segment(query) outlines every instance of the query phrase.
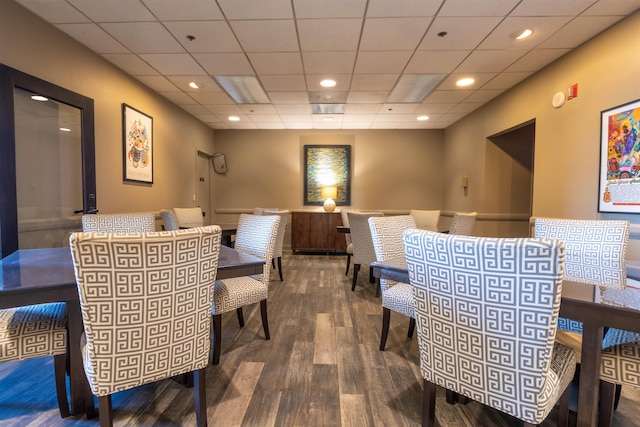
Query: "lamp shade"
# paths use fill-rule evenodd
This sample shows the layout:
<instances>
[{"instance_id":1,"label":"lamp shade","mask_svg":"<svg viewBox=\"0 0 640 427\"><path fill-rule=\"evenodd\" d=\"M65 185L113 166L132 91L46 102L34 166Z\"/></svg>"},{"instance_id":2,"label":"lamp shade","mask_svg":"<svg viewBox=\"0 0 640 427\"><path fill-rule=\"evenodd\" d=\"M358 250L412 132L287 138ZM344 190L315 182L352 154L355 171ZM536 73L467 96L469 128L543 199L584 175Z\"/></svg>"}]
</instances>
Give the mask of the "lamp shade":
<instances>
[{"instance_id":1,"label":"lamp shade","mask_svg":"<svg viewBox=\"0 0 640 427\"><path fill-rule=\"evenodd\" d=\"M330 198L334 200L337 196L337 187L335 186L323 186L321 190L321 198L324 199Z\"/></svg>"}]
</instances>

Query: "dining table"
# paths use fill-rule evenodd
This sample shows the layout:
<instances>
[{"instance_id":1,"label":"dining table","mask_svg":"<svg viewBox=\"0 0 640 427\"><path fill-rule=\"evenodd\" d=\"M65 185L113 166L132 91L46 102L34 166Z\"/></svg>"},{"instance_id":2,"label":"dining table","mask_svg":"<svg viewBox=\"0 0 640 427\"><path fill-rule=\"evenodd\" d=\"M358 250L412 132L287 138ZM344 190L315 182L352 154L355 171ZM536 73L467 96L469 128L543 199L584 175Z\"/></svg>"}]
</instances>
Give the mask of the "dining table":
<instances>
[{"instance_id":1,"label":"dining table","mask_svg":"<svg viewBox=\"0 0 640 427\"><path fill-rule=\"evenodd\" d=\"M632 307L608 304L598 297L599 288L591 285L564 280L563 284L559 316L583 322L583 332L581 342L581 364L579 380L577 416L576 427L596 427L598 423L599 383L603 334L605 328L615 328L640 333L640 310ZM402 257L381 262L375 262L371 264L374 276L379 283L379 278L405 283L410 283L409 274L406 259ZM640 278L636 275L639 269L628 269L628 279L638 285ZM626 287L629 292L637 290L631 287Z\"/></svg>"},{"instance_id":2,"label":"dining table","mask_svg":"<svg viewBox=\"0 0 640 427\"><path fill-rule=\"evenodd\" d=\"M30 249L17 250L0 261L0 308L5 308L55 302L66 302L67 313L69 350L69 372L71 411L75 416L86 412L84 395L88 385L84 372L80 346L81 336L84 330L71 252L69 247L58 248ZM264 260L226 246L220 246L216 279L224 279L262 273Z\"/></svg>"}]
</instances>

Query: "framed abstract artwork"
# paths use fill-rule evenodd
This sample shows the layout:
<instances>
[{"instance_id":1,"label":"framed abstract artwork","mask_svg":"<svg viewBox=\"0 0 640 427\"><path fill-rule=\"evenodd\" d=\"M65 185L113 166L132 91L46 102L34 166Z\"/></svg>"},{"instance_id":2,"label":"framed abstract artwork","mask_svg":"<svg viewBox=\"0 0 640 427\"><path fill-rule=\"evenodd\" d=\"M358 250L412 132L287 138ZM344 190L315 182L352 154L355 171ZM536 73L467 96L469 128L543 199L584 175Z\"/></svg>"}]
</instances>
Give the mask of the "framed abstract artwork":
<instances>
[{"instance_id":1,"label":"framed abstract artwork","mask_svg":"<svg viewBox=\"0 0 640 427\"><path fill-rule=\"evenodd\" d=\"M335 204L339 206L350 205L350 185L351 145L304 145L304 205L323 205L327 197L323 197L323 187L325 187L325 195L327 187L331 187L335 197L333 197Z\"/></svg>"},{"instance_id":2,"label":"framed abstract artwork","mask_svg":"<svg viewBox=\"0 0 640 427\"><path fill-rule=\"evenodd\" d=\"M601 112L600 162L599 185L599 196L598 211L603 212L630 213L640 213L640 99Z\"/></svg>"},{"instance_id":3,"label":"framed abstract artwork","mask_svg":"<svg viewBox=\"0 0 640 427\"><path fill-rule=\"evenodd\" d=\"M123 177L125 181L135 181L147 183L153 183L153 121L152 117L126 104L122 104L123 136Z\"/></svg>"}]
</instances>

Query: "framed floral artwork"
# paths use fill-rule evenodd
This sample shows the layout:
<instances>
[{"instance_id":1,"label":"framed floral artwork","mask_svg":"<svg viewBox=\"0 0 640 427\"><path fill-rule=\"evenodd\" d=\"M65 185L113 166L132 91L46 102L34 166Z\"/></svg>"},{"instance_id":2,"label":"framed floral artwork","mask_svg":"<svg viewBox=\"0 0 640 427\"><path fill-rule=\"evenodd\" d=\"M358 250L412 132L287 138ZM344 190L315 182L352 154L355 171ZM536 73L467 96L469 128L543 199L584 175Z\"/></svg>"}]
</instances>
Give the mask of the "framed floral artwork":
<instances>
[{"instance_id":1,"label":"framed floral artwork","mask_svg":"<svg viewBox=\"0 0 640 427\"><path fill-rule=\"evenodd\" d=\"M123 136L123 177L125 181L135 181L153 184L153 121L152 117L126 104L122 104Z\"/></svg>"}]
</instances>

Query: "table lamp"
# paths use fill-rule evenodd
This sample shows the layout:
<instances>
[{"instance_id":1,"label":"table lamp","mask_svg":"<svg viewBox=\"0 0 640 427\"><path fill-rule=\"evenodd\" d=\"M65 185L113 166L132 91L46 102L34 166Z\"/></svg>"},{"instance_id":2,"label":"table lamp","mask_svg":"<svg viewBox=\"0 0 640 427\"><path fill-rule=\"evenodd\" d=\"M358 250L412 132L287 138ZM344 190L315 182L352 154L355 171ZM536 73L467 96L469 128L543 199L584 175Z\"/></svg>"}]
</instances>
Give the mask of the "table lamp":
<instances>
[{"instance_id":1,"label":"table lamp","mask_svg":"<svg viewBox=\"0 0 640 427\"><path fill-rule=\"evenodd\" d=\"M336 204L333 199L337 197L337 186L323 186L321 190L321 196L325 201L323 207L326 212L332 212L336 209Z\"/></svg>"}]
</instances>

